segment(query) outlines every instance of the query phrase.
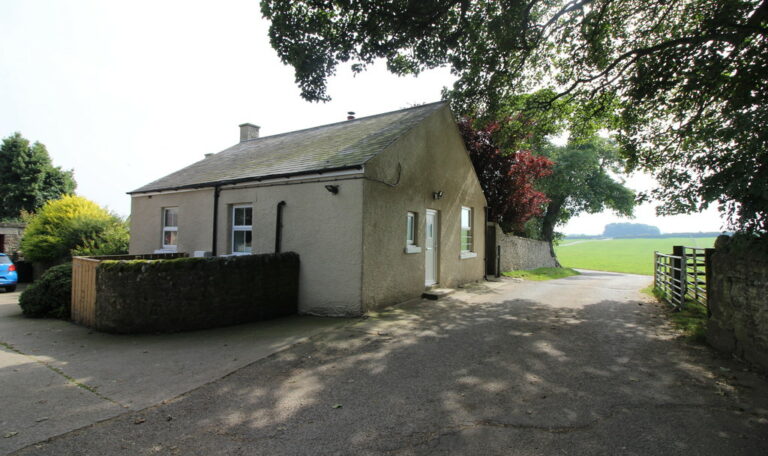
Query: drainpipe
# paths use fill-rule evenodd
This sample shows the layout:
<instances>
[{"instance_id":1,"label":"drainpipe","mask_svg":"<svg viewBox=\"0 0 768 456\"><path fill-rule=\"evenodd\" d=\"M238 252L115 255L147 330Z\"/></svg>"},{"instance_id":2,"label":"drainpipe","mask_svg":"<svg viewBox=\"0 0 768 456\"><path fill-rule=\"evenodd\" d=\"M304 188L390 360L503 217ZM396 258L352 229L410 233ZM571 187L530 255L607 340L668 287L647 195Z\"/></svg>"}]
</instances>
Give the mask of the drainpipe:
<instances>
[{"instance_id":1,"label":"drainpipe","mask_svg":"<svg viewBox=\"0 0 768 456\"><path fill-rule=\"evenodd\" d=\"M286 204L286 201L280 201L277 205L276 225L275 246L275 253L280 253L281 249L282 231L282 223L283 209Z\"/></svg>"},{"instance_id":2,"label":"drainpipe","mask_svg":"<svg viewBox=\"0 0 768 456\"><path fill-rule=\"evenodd\" d=\"M489 241L488 236L488 224L490 215L489 213L489 209L486 205L484 208L484 221L483 225L484 235L484 243L483 250L484 254L483 259L483 265L484 273L483 280L488 280L488 245Z\"/></svg>"},{"instance_id":3,"label":"drainpipe","mask_svg":"<svg viewBox=\"0 0 768 456\"><path fill-rule=\"evenodd\" d=\"M217 221L218 217L218 203L221 190L219 186L215 186L214 188L213 211L212 248L211 250L212 256L217 256L217 239L218 225Z\"/></svg>"}]
</instances>

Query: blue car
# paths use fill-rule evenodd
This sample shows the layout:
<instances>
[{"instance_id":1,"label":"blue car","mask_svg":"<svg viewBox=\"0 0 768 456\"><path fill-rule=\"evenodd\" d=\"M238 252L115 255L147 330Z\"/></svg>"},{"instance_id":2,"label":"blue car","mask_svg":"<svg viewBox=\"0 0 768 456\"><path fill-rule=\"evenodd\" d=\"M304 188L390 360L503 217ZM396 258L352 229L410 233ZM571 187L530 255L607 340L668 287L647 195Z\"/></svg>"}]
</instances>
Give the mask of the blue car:
<instances>
[{"instance_id":1,"label":"blue car","mask_svg":"<svg viewBox=\"0 0 768 456\"><path fill-rule=\"evenodd\" d=\"M0 253L0 287L5 289L8 292L13 292L16 288L18 278L15 266L10 258L5 254Z\"/></svg>"}]
</instances>

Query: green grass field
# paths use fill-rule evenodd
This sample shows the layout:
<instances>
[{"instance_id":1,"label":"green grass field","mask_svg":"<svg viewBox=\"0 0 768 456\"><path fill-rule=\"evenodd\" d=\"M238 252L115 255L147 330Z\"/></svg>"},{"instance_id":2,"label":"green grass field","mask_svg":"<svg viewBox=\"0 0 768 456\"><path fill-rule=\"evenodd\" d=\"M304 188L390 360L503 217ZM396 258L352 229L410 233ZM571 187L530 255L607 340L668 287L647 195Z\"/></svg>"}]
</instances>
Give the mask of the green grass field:
<instances>
[{"instance_id":1,"label":"green grass field","mask_svg":"<svg viewBox=\"0 0 768 456\"><path fill-rule=\"evenodd\" d=\"M567 239L555 248L556 254L563 267L578 268L648 275L653 275L653 255L654 251L671 254L673 245L680 245L703 248L714 246L715 237L702 238L621 239L609 240L577 239Z\"/></svg>"},{"instance_id":2,"label":"green grass field","mask_svg":"<svg viewBox=\"0 0 768 456\"><path fill-rule=\"evenodd\" d=\"M568 277L581 274L578 272L569 268L538 268L533 270L520 270L507 272L503 272L503 275L507 277L518 278L534 281L544 281Z\"/></svg>"}]
</instances>

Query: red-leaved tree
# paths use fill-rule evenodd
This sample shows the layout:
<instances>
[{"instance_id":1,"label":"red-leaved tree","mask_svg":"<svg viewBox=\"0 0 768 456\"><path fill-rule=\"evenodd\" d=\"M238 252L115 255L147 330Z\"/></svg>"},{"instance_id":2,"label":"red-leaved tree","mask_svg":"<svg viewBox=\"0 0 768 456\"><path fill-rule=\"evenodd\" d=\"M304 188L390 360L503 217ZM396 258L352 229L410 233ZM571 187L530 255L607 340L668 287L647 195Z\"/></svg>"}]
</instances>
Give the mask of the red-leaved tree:
<instances>
[{"instance_id":1,"label":"red-leaved tree","mask_svg":"<svg viewBox=\"0 0 768 456\"><path fill-rule=\"evenodd\" d=\"M544 157L533 155L530 151L524 150L509 151L501 149L494 141L493 135L503 126L498 122L493 122L483 127L474 127L472 120L464 118L459 121L458 125L488 203L492 220L500 224L506 232L524 233L524 224L532 218L542 215L544 206L549 201L545 194L534 189L535 181L552 173L553 162Z\"/></svg>"}]
</instances>

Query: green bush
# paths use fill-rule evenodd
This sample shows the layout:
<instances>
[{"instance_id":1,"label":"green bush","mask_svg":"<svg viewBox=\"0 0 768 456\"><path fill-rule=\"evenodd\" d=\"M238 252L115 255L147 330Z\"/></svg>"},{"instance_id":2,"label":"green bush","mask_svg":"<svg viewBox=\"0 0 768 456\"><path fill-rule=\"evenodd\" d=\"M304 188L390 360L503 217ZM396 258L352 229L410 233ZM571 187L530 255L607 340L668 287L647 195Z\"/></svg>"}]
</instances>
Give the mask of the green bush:
<instances>
[{"instance_id":1,"label":"green bush","mask_svg":"<svg viewBox=\"0 0 768 456\"><path fill-rule=\"evenodd\" d=\"M298 287L300 260L296 253L284 253L203 258L181 258L165 260L105 260L100 263L97 271L95 328L102 331L120 333L147 333L184 331L251 322L295 314L298 309Z\"/></svg>"},{"instance_id":2,"label":"green bush","mask_svg":"<svg viewBox=\"0 0 768 456\"><path fill-rule=\"evenodd\" d=\"M68 260L73 255L114 255L127 253L129 233L125 221L91 201L80 196L68 195L56 200L47 202L35 215L31 216L21 243L21 249L26 259L50 264Z\"/></svg>"},{"instance_id":3,"label":"green bush","mask_svg":"<svg viewBox=\"0 0 768 456\"><path fill-rule=\"evenodd\" d=\"M49 317L65 319L69 319L71 304L72 272L72 263L66 263L49 269L35 282L28 287L20 296L19 303L25 316L35 318Z\"/></svg>"}]
</instances>

